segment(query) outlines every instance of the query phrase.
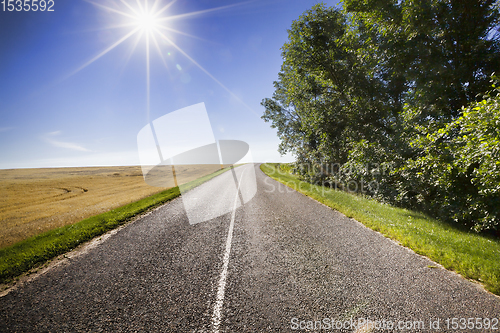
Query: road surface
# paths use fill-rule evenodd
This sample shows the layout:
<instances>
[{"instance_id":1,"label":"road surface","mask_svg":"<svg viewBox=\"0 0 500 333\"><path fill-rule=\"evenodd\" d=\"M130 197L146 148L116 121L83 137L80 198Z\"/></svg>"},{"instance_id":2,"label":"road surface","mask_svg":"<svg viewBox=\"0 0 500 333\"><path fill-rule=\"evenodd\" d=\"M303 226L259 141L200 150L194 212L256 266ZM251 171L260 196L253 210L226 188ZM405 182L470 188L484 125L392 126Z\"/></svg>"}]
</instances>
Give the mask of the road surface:
<instances>
[{"instance_id":1,"label":"road surface","mask_svg":"<svg viewBox=\"0 0 500 333\"><path fill-rule=\"evenodd\" d=\"M126 226L95 247L51 270L0 298L0 332L99 332L103 331L162 332L279 332L314 331L314 324L317 331L355 332L469 332L474 330L454 330L463 318L481 318L480 322L485 324L484 318L500 317L500 298L486 292L477 285L441 268L433 268L436 264L404 248L335 211L268 178L256 166L249 164L223 174ZM210 221L189 220L183 201L191 202L189 216L208 216ZM256 194L245 198L245 193L251 186L254 174L256 182ZM225 204L203 205L208 199L220 198ZM198 200L201 205L192 205L193 200ZM495 332L483 329L476 331Z\"/></svg>"}]
</instances>

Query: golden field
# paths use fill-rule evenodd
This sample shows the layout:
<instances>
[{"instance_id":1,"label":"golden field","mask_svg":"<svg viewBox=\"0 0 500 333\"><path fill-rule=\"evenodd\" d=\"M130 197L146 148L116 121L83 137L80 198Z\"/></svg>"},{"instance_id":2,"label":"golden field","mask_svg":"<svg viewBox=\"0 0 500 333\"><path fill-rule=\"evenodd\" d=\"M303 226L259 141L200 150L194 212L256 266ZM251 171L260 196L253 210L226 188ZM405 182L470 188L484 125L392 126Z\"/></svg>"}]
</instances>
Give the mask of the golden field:
<instances>
[{"instance_id":1,"label":"golden field","mask_svg":"<svg viewBox=\"0 0 500 333\"><path fill-rule=\"evenodd\" d=\"M75 223L81 220L141 199L174 186L173 177L161 184L167 187L154 187L147 184L144 180L140 166L124 166L116 167L47 168L37 169L18 169L0 170L0 249L22 240L49 230L66 225ZM220 166L208 166L175 166L178 174L179 185L216 171Z\"/></svg>"}]
</instances>

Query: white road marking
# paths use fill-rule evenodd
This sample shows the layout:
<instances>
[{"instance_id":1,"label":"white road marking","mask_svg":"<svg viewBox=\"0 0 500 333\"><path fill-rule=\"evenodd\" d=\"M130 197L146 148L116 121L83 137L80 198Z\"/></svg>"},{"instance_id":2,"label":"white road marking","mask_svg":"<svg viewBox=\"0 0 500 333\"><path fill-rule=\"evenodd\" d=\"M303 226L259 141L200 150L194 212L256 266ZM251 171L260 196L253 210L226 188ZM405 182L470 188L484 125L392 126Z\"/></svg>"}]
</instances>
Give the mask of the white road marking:
<instances>
[{"instance_id":1,"label":"white road marking","mask_svg":"<svg viewBox=\"0 0 500 333\"><path fill-rule=\"evenodd\" d=\"M238 183L235 200L230 222L223 261L223 268L219 279L217 295L216 300L212 317L212 333L219 333L219 328L221 320L222 315L222 311L225 293L225 289L227 277L229 260L230 255L233 232L234 227L235 213L238 200L240 187L242 178L245 170L243 170L242 174Z\"/></svg>"}]
</instances>

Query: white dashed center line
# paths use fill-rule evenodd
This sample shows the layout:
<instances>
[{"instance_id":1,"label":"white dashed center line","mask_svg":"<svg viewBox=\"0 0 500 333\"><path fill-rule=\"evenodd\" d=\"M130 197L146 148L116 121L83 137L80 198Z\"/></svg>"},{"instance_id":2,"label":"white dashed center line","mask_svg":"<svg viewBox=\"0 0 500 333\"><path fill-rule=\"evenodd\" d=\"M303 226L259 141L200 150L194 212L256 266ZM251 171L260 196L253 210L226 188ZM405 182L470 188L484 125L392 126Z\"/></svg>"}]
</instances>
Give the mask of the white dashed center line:
<instances>
[{"instance_id":1,"label":"white dashed center line","mask_svg":"<svg viewBox=\"0 0 500 333\"><path fill-rule=\"evenodd\" d=\"M219 278L217 295L216 300L212 317L212 333L219 333L219 329L221 321L223 304L224 300L226 282L227 278L228 269L230 253L234 226L235 214L241 182L244 173L244 169L238 183L235 199L230 222L223 261L223 266L222 271Z\"/></svg>"}]
</instances>

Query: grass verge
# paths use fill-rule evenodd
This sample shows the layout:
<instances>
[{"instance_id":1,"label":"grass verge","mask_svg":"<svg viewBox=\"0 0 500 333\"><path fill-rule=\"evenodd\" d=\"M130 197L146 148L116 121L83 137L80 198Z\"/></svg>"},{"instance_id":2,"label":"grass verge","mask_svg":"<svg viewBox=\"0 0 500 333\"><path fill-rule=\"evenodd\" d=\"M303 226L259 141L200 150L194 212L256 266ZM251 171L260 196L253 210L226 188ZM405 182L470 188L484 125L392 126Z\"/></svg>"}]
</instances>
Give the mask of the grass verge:
<instances>
[{"instance_id":1,"label":"grass verge","mask_svg":"<svg viewBox=\"0 0 500 333\"><path fill-rule=\"evenodd\" d=\"M58 228L30 238L0 250L0 283L6 283L35 267L40 265L57 256L72 250L79 245L126 223L136 216L161 205L180 195L179 187L175 187L137 201L112 210L83 220L74 224ZM183 193L230 169L226 168L183 185Z\"/></svg>"},{"instance_id":2,"label":"grass verge","mask_svg":"<svg viewBox=\"0 0 500 333\"><path fill-rule=\"evenodd\" d=\"M393 207L371 199L324 187L310 184L299 180L297 176L291 174L277 164L261 164L261 170L272 178L362 223L368 227L398 242L404 246L439 263L446 268L454 271L467 278L481 282L485 288L495 294L500 295L500 241L470 232L461 231L418 212Z\"/></svg>"}]
</instances>

